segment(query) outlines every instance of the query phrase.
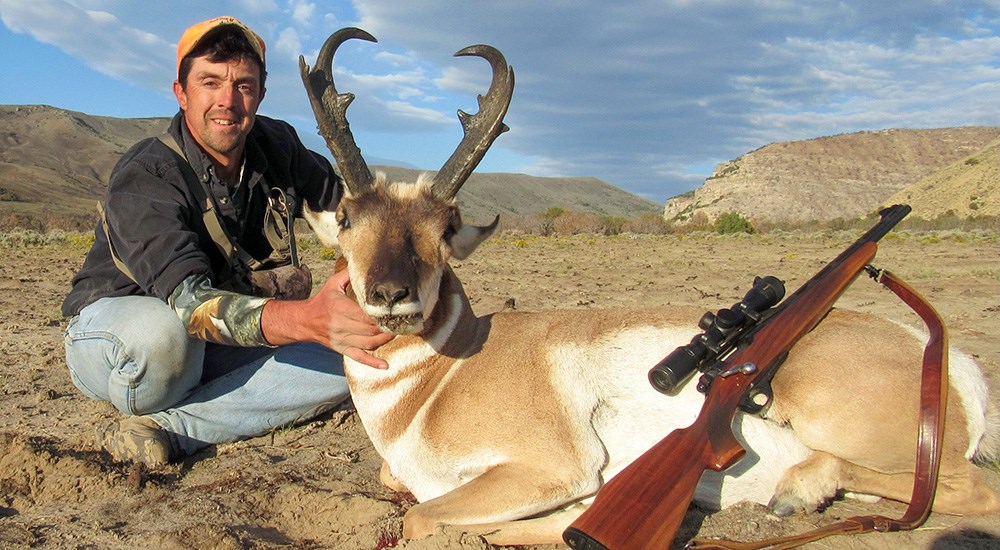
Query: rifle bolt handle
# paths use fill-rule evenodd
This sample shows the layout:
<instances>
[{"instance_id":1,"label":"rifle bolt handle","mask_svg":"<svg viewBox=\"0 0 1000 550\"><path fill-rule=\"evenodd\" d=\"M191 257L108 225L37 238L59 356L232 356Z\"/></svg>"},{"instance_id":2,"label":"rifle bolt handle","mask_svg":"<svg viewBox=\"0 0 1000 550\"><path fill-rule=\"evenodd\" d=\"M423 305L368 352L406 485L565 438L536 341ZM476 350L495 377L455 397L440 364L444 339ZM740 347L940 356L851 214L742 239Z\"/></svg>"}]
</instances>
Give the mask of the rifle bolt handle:
<instances>
[{"instance_id":1,"label":"rifle bolt handle","mask_svg":"<svg viewBox=\"0 0 1000 550\"><path fill-rule=\"evenodd\" d=\"M724 378L737 373L742 373L746 375L752 374L757 371L756 365L752 362L748 362L737 365L733 365L718 375L719 376Z\"/></svg>"}]
</instances>

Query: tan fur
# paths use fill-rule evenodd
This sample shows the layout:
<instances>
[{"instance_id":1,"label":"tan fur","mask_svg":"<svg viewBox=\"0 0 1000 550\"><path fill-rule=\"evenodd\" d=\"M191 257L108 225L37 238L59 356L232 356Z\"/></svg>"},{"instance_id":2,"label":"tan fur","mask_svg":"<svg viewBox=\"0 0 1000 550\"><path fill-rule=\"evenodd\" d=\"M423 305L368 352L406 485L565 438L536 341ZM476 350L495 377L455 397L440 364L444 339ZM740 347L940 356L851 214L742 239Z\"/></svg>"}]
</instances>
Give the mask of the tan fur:
<instances>
[{"instance_id":1,"label":"tan fur","mask_svg":"<svg viewBox=\"0 0 1000 550\"><path fill-rule=\"evenodd\" d=\"M648 369L676 346L686 344L696 332L701 310L671 307L645 310L506 312L476 318L458 280L447 264L454 248L471 251L490 231L461 225L456 205L433 197L425 184L393 187L380 182L374 189L343 199L336 216L351 223L336 232L359 302L377 321L400 335L376 351L391 367L383 372L347 360L345 366L357 410L376 449L386 459L380 477L393 489L408 488L420 501L404 517L404 537L423 538L444 524L482 535L495 544L559 543L562 530L584 510L599 486L671 430L691 424L704 399L689 383L675 398L656 393L645 379ZM774 402L766 419L741 415L735 428L749 455L724 475L707 473L695 498L704 505L726 506L744 498L770 504L777 512L812 511L843 490L906 501L912 489L922 341L893 322L836 309L795 347L773 382ZM1000 500L982 481L968 459L983 437L992 437L984 396L961 395L950 392L940 484L934 509L953 514L986 513L1000 509ZM390 305L368 303L377 282L393 279L409 298ZM961 377L970 384L984 383L977 366L964 356L953 355L952 378Z\"/></svg>"}]
</instances>

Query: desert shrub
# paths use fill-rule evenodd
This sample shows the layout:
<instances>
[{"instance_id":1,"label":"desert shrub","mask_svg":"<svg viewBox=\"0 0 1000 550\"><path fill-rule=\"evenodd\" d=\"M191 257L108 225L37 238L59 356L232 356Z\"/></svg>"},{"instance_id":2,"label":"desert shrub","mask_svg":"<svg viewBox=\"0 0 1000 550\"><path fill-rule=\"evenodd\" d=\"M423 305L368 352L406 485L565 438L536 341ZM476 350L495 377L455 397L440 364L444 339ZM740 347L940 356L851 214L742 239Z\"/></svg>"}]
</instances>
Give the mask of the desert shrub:
<instances>
[{"instance_id":1,"label":"desert shrub","mask_svg":"<svg viewBox=\"0 0 1000 550\"><path fill-rule=\"evenodd\" d=\"M8 231L0 231L0 248L57 246L68 248L74 252L85 253L93 245L95 238L94 232L68 231L60 229L54 229L44 232L33 229L15 228Z\"/></svg>"},{"instance_id":2,"label":"desert shrub","mask_svg":"<svg viewBox=\"0 0 1000 550\"><path fill-rule=\"evenodd\" d=\"M617 235L621 233L627 222L626 218L618 216L602 216L598 219L601 226L600 232L605 235Z\"/></svg>"},{"instance_id":3,"label":"desert shrub","mask_svg":"<svg viewBox=\"0 0 1000 550\"><path fill-rule=\"evenodd\" d=\"M555 220L553 233L562 236L567 236L590 233L599 233L602 229L602 225L599 217L593 214L587 213L583 213L566 210Z\"/></svg>"},{"instance_id":4,"label":"desert shrub","mask_svg":"<svg viewBox=\"0 0 1000 550\"><path fill-rule=\"evenodd\" d=\"M552 207L545 212L538 215L540 226L541 234L546 236L551 235L555 232L555 228L557 219L564 215L564 211L562 208Z\"/></svg>"},{"instance_id":5,"label":"desert shrub","mask_svg":"<svg viewBox=\"0 0 1000 550\"><path fill-rule=\"evenodd\" d=\"M743 216L737 212L727 212L720 215L716 220L714 224L714 228L715 232L726 235L741 233L754 234L754 229L750 222Z\"/></svg>"},{"instance_id":6,"label":"desert shrub","mask_svg":"<svg viewBox=\"0 0 1000 550\"><path fill-rule=\"evenodd\" d=\"M30 213L11 211L0 214L0 231L10 231L18 229L33 230L42 233L57 229L68 231L79 231L92 230L95 226L97 219L96 214L73 214L55 213L44 209L39 213Z\"/></svg>"},{"instance_id":7,"label":"desert shrub","mask_svg":"<svg viewBox=\"0 0 1000 550\"><path fill-rule=\"evenodd\" d=\"M0 187L0 202L16 202L21 201L17 194L3 187Z\"/></svg>"},{"instance_id":8,"label":"desert shrub","mask_svg":"<svg viewBox=\"0 0 1000 550\"><path fill-rule=\"evenodd\" d=\"M852 224L851 221L847 220L842 217L838 217L828 221L825 225L827 229L834 230L843 230L850 229Z\"/></svg>"},{"instance_id":9,"label":"desert shrub","mask_svg":"<svg viewBox=\"0 0 1000 550\"><path fill-rule=\"evenodd\" d=\"M310 230L302 230L307 228L303 228L296 224L295 233L297 247L300 252L310 252L318 249L322 247L317 236Z\"/></svg>"},{"instance_id":10,"label":"desert shrub","mask_svg":"<svg viewBox=\"0 0 1000 550\"><path fill-rule=\"evenodd\" d=\"M632 233L661 235L669 232L669 225L661 214L641 214L632 219L627 221L624 230Z\"/></svg>"},{"instance_id":11,"label":"desert shrub","mask_svg":"<svg viewBox=\"0 0 1000 550\"><path fill-rule=\"evenodd\" d=\"M544 212L521 216L503 214L501 219L499 232L508 235L572 236L581 234L614 235L625 233L660 235L670 234L677 235L704 232L723 234L741 233L764 234L834 232L852 233L869 229L878 219L877 214L849 219L842 217L830 220L778 221L763 219L750 220L734 212L724 214L713 224L704 211L696 211L685 221L667 221L661 215L651 213L641 214L629 219L618 216L603 216L553 207ZM1000 230L1000 216L959 217L954 211L930 220L911 215L902 221L895 231L928 231L951 230L970 232L982 231L993 239ZM306 225L296 226L300 250L311 253L323 247ZM31 228L41 232L46 232L44 223ZM4 217L0 216L0 232L4 229L1 225ZM975 241L983 238L969 236ZM465 220L476 224L478 220Z\"/></svg>"},{"instance_id":12,"label":"desert shrub","mask_svg":"<svg viewBox=\"0 0 1000 550\"><path fill-rule=\"evenodd\" d=\"M539 216L518 216L502 215L499 227L499 233L516 234L539 234ZM470 220L468 223L472 223Z\"/></svg>"},{"instance_id":13,"label":"desert shrub","mask_svg":"<svg viewBox=\"0 0 1000 550\"><path fill-rule=\"evenodd\" d=\"M38 231L34 229L23 229L17 228L2 234L2 242L4 247L34 247L43 246L51 243L51 238L46 233Z\"/></svg>"},{"instance_id":14,"label":"desert shrub","mask_svg":"<svg viewBox=\"0 0 1000 550\"><path fill-rule=\"evenodd\" d=\"M95 232L83 232L73 231L71 232L67 232L65 238L66 242L72 249L86 252L91 248L95 241Z\"/></svg>"},{"instance_id":15,"label":"desert shrub","mask_svg":"<svg viewBox=\"0 0 1000 550\"><path fill-rule=\"evenodd\" d=\"M679 226L678 229L683 232L689 233L708 230L710 226L708 215L703 211L698 211L693 214L687 222Z\"/></svg>"}]
</instances>

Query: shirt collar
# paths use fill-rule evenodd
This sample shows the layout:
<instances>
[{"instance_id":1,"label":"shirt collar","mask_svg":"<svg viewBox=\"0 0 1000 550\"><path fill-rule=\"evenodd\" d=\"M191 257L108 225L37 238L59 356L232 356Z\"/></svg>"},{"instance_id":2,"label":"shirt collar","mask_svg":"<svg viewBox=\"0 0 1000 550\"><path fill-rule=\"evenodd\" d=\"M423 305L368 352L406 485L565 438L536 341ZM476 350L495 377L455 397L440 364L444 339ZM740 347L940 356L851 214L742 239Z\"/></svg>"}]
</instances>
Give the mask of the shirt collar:
<instances>
[{"instance_id":1,"label":"shirt collar","mask_svg":"<svg viewBox=\"0 0 1000 550\"><path fill-rule=\"evenodd\" d=\"M173 127L180 136L183 150L188 161L200 180L206 182L214 176L209 169L213 166L209 157L200 147L190 134L183 118L183 110L175 116ZM251 188L256 185L267 168L267 159L258 141L258 124L248 134L244 150L243 162L241 166L240 179L241 184L245 181L249 182Z\"/></svg>"}]
</instances>

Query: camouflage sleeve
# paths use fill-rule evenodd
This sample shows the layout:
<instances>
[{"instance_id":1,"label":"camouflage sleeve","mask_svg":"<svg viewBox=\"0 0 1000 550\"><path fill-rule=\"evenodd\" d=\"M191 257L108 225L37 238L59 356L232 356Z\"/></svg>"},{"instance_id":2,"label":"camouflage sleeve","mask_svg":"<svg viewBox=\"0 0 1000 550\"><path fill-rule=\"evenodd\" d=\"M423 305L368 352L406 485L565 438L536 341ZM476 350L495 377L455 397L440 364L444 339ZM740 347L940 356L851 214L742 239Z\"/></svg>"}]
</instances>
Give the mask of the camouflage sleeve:
<instances>
[{"instance_id":1,"label":"camouflage sleeve","mask_svg":"<svg viewBox=\"0 0 1000 550\"><path fill-rule=\"evenodd\" d=\"M261 316L264 305L269 299L250 296L217 289L213 287L209 278L205 275L191 275L181 282L170 295L168 302L185 325L188 333L197 338L214 343L244 347L271 346L264 338L261 328Z\"/></svg>"}]
</instances>

